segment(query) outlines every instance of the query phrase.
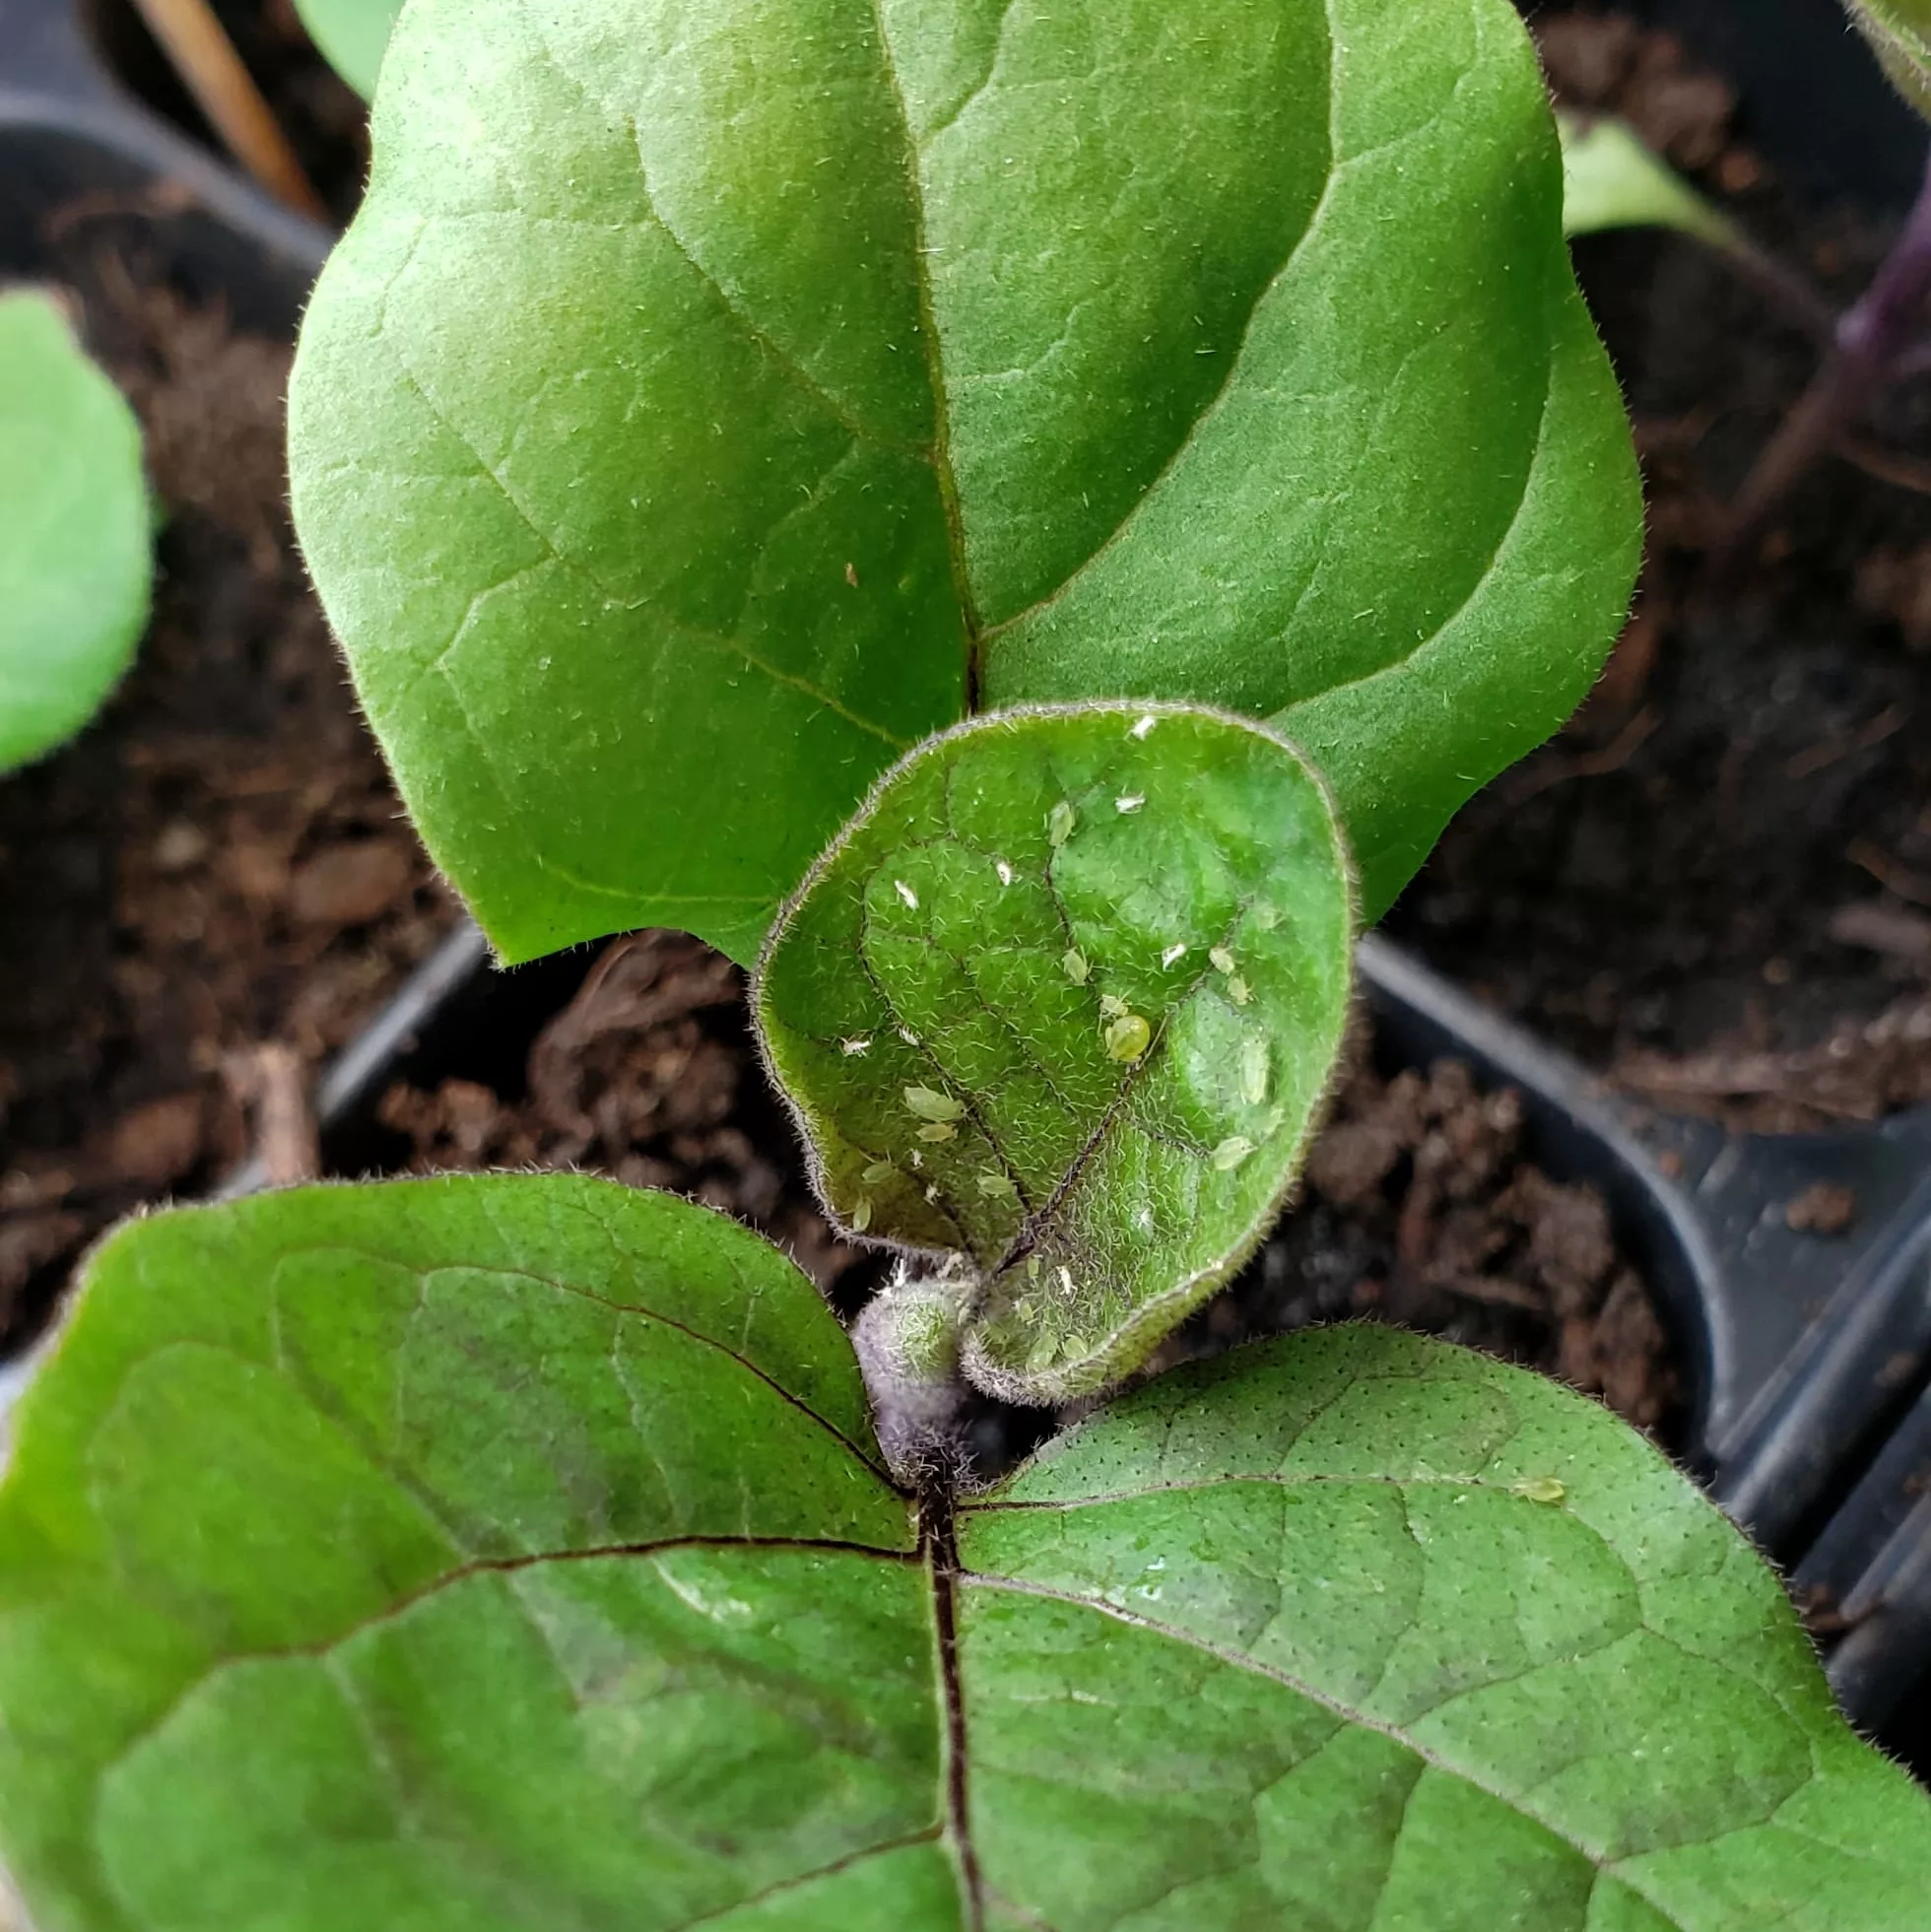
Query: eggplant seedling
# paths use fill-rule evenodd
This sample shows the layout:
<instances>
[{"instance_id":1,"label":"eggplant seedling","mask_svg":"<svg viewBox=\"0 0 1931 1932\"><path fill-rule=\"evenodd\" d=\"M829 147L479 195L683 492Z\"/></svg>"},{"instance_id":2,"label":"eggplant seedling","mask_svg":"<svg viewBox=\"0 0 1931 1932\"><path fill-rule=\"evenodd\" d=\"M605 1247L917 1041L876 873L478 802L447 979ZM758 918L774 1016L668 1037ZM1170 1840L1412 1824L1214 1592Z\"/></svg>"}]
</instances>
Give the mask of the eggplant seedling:
<instances>
[{"instance_id":1,"label":"eggplant seedling","mask_svg":"<svg viewBox=\"0 0 1931 1932\"><path fill-rule=\"evenodd\" d=\"M1824 345L1823 360L1812 381L1745 478L1729 509L1724 548L1732 551L1761 524L1823 456L1851 437L1889 384L1923 365L1931 348L1924 310L1931 294L1931 171L1896 241L1862 297L1834 316L1801 275L1769 254L1649 150L1619 120L1561 114L1567 179L1567 227L1572 235L1621 227L1653 225L1671 228L1721 251ZM1845 0L1849 11L1904 98L1922 113L1931 113L1931 11L1922 0Z\"/></svg>"},{"instance_id":2,"label":"eggplant seedling","mask_svg":"<svg viewBox=\"0 0 1931 1932\"><path fill-rule=\"evenodd\" d=\"M366 100L372 97L384 50L399 7L399 0L295 0L296 10L319 51L344 81Z\"/></svg>"},{"instance_id":3,"label":"eggplant seedling","mask_svg":"<svg viewBox=\"0 0 1931 1932\"><path fill-rule=\"evenodd\" d=\"M138 423L112 382L88 359L54 300L34 290L0 294L0 773L32 763L67 742L95 715L127 669L146 624L152 573L152 520Z\"/></svg>"},{"instance_id":4,"label":"eggplant seedling","mask_svg":"<svg viewBox=\"0 0 1931 1932\"><path fill-rule=\"evenodd\" d=\"M1559 723L1596 674L1626 608L1640 527L1627 425L1565 259L1557 140L1527 39L1506 0L409 0L381 65L369 195L308 310L291 401L295 508L319 586L418 824L509 958L646 922L683 924L755 965L754 1020L832 1218L899 1267L848 1338L798 1269L753 1232L691 1202L563 1173L303 1189L139 1221L102 1246L22 1413L0 1521L0 1845L47 1932L538 1932L726 1926L740 1932L1220 1932L1221 1927L1880 1930L1909 1924L1931 1892L1931 1805L1843 1724L1776 1578L1655 1447L1568 1390L1434 1342L1364 1326L1295 1336L1160 1377L1102 1405L993 1488L975 1486L958 1425L968 1393L1098 1406L1250 1251L1291 1193L1341 1046L1356 927L1392 899L1462 797Z\"/></svg>"}]
</instances>

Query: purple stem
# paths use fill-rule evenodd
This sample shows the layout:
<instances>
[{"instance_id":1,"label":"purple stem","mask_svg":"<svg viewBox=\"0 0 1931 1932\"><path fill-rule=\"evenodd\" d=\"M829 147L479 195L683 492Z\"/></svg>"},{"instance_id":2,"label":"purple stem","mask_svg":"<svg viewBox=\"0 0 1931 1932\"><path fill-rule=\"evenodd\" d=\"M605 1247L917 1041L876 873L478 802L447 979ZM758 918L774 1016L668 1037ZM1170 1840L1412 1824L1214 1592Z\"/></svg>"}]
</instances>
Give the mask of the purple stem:
<instances>
[{"instance_id":1,"label":"purple stem","mask_svg":"<svg viewBox=\"0 0 1931 1932\"><path fill-rule=\"evenodd\" d=\"M1839 439L1919 341L1923 306L1931 291L1931 163L1902 232L1863 296L1836 321L1831 349L1812 382L1757 461L1732 506L1722 551L1730 554L1786 495L1817 458Z\"/></svg>"}]
</instances>

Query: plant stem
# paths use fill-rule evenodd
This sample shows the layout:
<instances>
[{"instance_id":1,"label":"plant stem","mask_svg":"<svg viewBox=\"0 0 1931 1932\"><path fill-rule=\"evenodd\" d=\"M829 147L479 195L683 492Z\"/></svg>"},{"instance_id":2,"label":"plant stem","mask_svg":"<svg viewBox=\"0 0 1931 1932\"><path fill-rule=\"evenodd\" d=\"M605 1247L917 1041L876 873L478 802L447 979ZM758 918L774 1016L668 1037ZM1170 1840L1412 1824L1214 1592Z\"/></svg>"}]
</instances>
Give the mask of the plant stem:
<instances>
[{"instance_id":1,"label":"plant stem","mask_svg":"<svg viewBox=\"0 0 1931 1932\"><path fill-rule=\"evenodd\" d=\"M1818 459L1846 432L1918 343L1922 307L1931 291L1931 163L1905 226L1865 293L1836 322L1831 351L1810 385L1759 458L1732 503L1720 554L1731 556Z\"/></svg>"}]
</instances>

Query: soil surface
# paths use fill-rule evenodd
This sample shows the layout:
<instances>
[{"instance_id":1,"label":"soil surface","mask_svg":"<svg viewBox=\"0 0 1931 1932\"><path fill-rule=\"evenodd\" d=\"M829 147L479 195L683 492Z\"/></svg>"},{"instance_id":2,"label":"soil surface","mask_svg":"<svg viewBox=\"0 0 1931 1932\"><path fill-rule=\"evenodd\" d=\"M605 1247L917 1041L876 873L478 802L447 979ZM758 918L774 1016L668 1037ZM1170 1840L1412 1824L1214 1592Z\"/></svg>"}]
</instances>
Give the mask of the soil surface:
<instances>
[{"instance_id":1,"label":"soil surface","mask_svg":"<svg viewBox=\"0 0 1931 1932\"><path fill-rule=\"evenodd\" d=\"M285 346L231 333L221 313L190 308L81 221L69 233L70 297L93 348L131 399L146 429L149 471L162 510L154 616L134 669L100 719L63 753L0 782L0 1355L32 1329L83 1245L107 1223L143 1200L207 1189L250 1148L252 1105L301 1082L321 1059L344 1044L456 915L400 813L294 548L284 506L282 404L290 354Z\"/></svg>"},{"instance_id":2,"label":"soil surface","mask_svg":"<svg viewBox=\"0 0 1931 1932\"><path fill-rule=\"evenodd\" d=\"M1308 1165L1306 1194L1232 1288L1201 1312L1154 1366L1219 1351L1239 1340L1348 1317L1396 1320L1535 1367L1602 1396L1621 1415L1668 1439L1679 1397L1662 1328L1643 1283L1615 1247L1604 1201L1590 1188L1554 1183L1525 1158L1520 1103L1511 1091L1483 1094L1457 1062L1383 1077L1364 1028L1352 1045L1351 1072ZM806 1182L792 1124L771 1093L748 1033L739 969L687 935L650 933L612 943L569 1005L534 1040L524 1082L507 1092L474 1079L446 1079L433 1088L393 1085L380 1103L383 1123L407 1142L395 1166L420 1170L576 1166L693 1195L749 1221L790 1251L847 1316L883 1279L884 1257L832 1235Z\"/></svg>"},{"instance_id":3,"label":"soil surface","mask_svg":"<svg viewBox=\"0 0 1931 1932\"><path fill-rule=\"evenodd\" d=\"M1679 1110L1711 1110L1739 1124L1786 1129L1866 1118L1931 1099L1931 380L1898 382L1847 452L1826 459L1725 566L1718 555L1728 506L1752 462L1818 367L1819 347L1802 325L1711 250L1676 236L1634 233L1581 239L1575 251L1587 295L1629 396L1649 498L1649 548L1635 615L1594 696L1563 735L1469 805L1388 923L1435 964L1635 1091ZM1573 105L1624 114L1780 259L1840 307L1860 293L1889 236L1851 207L1797 207L1735 131L1735 101L1721 78L1697 70L1674 39L1613 16L1560 14L1536 22L1557 93Z\"/></svg>"}]
</instances>

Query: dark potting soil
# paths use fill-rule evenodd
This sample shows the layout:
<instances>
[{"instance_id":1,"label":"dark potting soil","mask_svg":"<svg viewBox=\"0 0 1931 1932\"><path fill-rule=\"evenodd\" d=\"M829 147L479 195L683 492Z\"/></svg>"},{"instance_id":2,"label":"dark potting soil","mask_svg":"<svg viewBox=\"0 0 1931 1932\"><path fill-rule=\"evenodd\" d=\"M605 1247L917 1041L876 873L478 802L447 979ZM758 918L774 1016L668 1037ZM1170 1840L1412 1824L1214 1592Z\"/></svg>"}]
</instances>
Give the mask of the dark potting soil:
<instances>
[{"instance_id":1,"label":"dark potting soil","mask_svg":"<svg viewBox=\"0 0 1931 1932\"><path fill-rule=\"evenodd\" d=\"M1308 1166L1306 1194L1232 1287L1199 1314L1156 1365L1319 1321L1364 1317L1400 1321L1547 1371L1601 1396L1628 1419L1668 1438L1679 1395L1663 1330L1642 1281L1615 1247L1604 1202L1591 1188L1555 1183L1525 1158L1520 1101L1512 1092L1482 1093L1457 1062L1383 1077L1364 1028L1354 1044L1350 1073ZM883 1278L883 1256L833 1235L806 1182L792 1125L770 1091L748 1033L739 970L683 934L647 933L612 943L572 1002L534 1040L524 1083L508 1093L467 1079L390 1088L380 1106L401 1168L578 1167L687 1193L743 1218L788 1249L848 1316Z\"/></svg>"},{"instance_id":2,"label":"dark potting soil","mask_svg":"<svg viewBox=\"0 0 1931 1932\"><path fill-rule=\"evenodd\" d=\"M1563 735L1470 803L1390 919L1390 930L1486 997L1660 1104L1776 1130L1866 1118L1931 1099L1931 380L1899 382L1850 451L1823 462L1723 574L1714 565L1724 509L1755 457L1818 366L1816 343L1714 253L1685 239L1645 232L1582 239L1575 250L1585 289L1629 397L1649 499L1649 545L1635 615L1595 694ZM1624 114L1759 238L1842 306L1863 289L1889 235L1853 209L1799 207L1737 134L1734 97L1719 77L1697 70L1674 38L1612 16L1558 14L1535 23L1557 93L1574 105Z\"/></svg>"},{"instance_id":3,"label":"dark potting soil","mask_svg":"<svg viewBox=\"0 0 1931 1932\"><path fill-rule=\"evenodd\" d=\"M162 523L153 618L135 667L101 718L66 751L0 782L0 1356L26 1335L93 1234L140 1201L208 1189L251 1145L250 1107L266 1080L296 1086L355 1033L456 914L400 813L294 548L285 510L282 412L289 349L231 332L224 318L142 281L140 264L78 217L66 233L70 289L90 342L141 415Z\"/></svg>"}]
</instances>

